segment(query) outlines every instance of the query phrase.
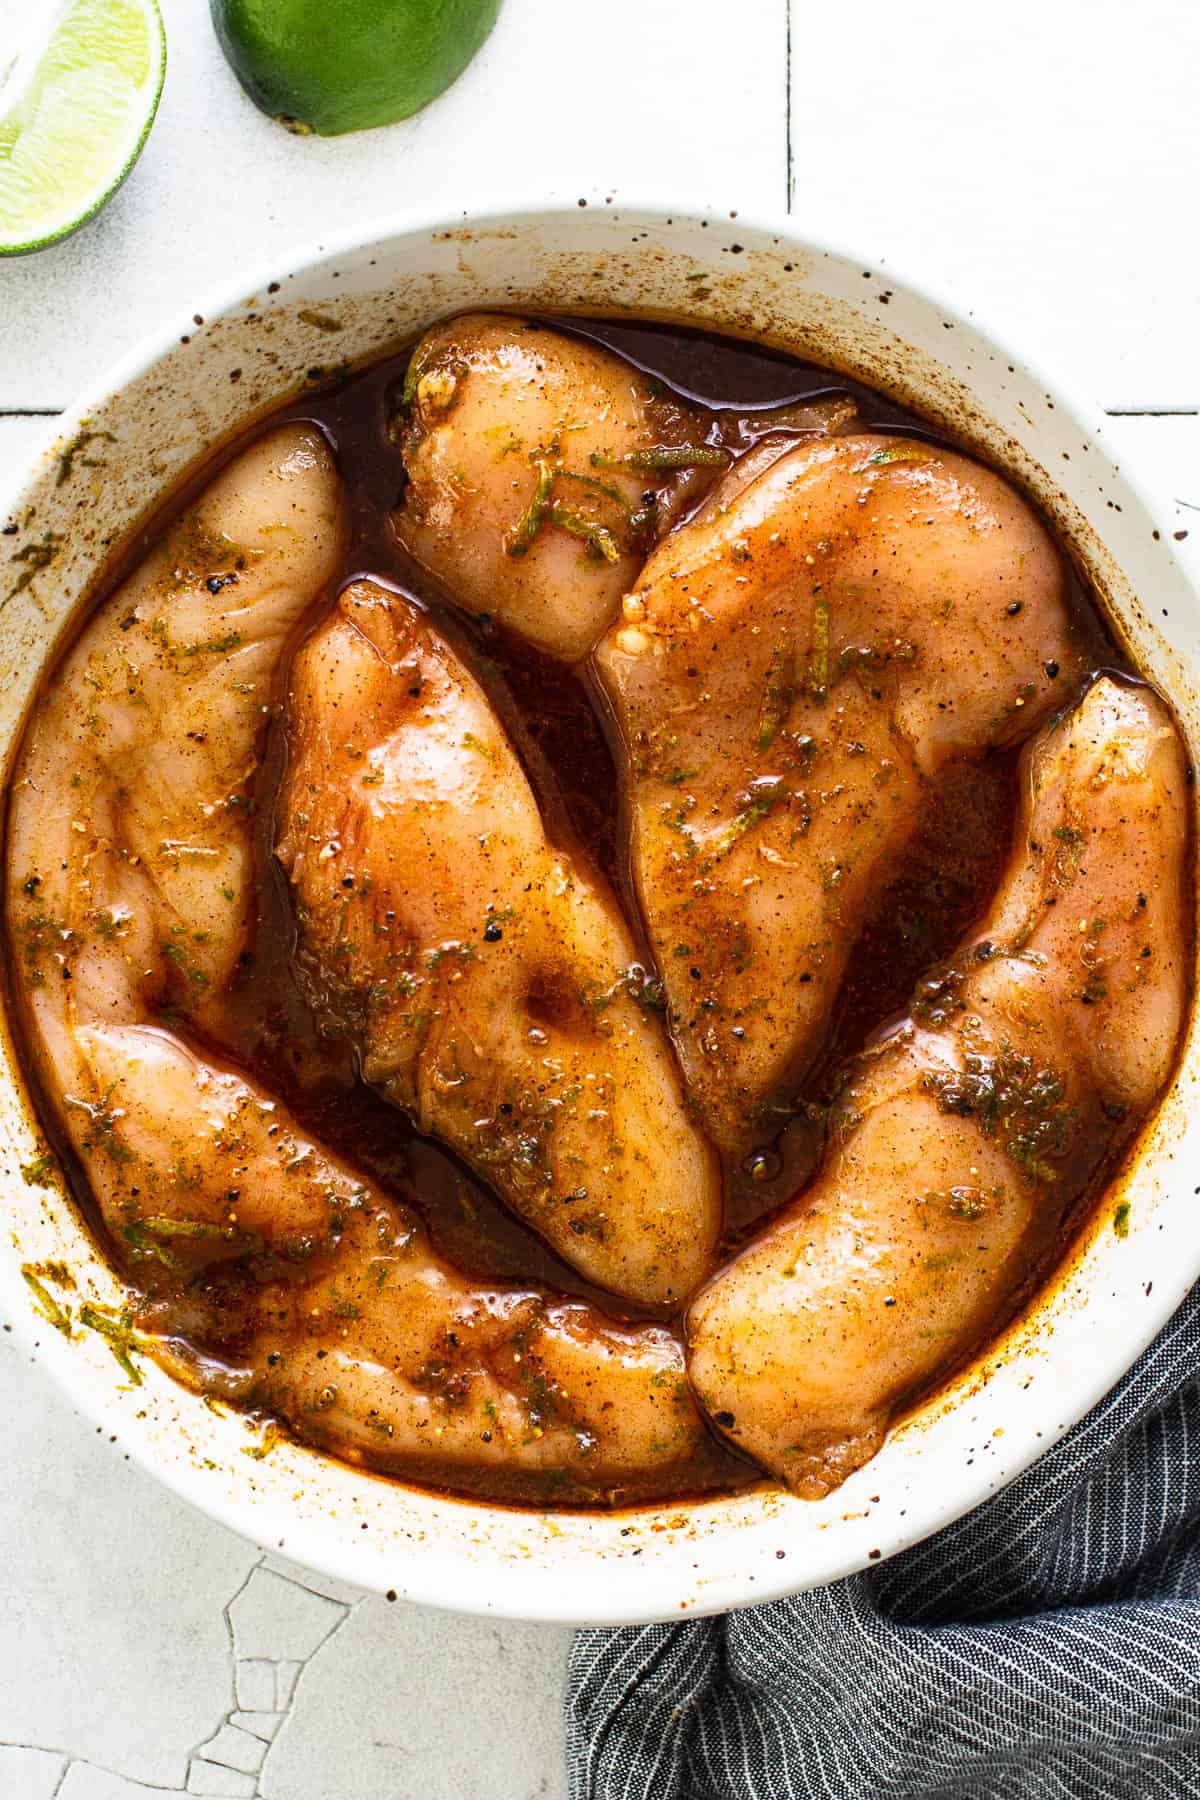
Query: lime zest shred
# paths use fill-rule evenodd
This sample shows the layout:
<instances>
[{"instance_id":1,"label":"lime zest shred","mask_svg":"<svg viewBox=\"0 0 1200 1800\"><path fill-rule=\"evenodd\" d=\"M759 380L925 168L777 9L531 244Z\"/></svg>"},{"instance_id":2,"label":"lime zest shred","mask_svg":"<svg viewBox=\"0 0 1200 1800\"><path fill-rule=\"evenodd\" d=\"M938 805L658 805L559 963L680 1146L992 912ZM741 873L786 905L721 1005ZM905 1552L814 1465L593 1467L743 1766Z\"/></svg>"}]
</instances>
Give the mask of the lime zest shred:
<instances>
[{"instance_id":1,"label":"lime zest shred","mask_svg":"<svg viewBox=\"0 0 1200 1800\"><path fill-rule=\"evenodd\" d=\"M545 520L549 507L556 472L546 460L537 460L534 465L537 471L537 479L533 493L528 504L505 543L505 553L513 558L526 554Z\"/></svg>"},{"instance_id":2,"label":"lime zest shred","mask_svg":"<svg viewBox=\"0 0 1200 1800\"><path fill-rule=\"evenodd\" d=\"M627 496L613 484L605 482L596 477L575 471L561 466L557 471L559 478L571 481L599 493L612 500L627 512L631 510L631 504Z\"/></svg>"},{"instance_id":3,"label":"lime zest shred","mask_svg":"<svg viewBox=\"0 0 1200 1800\"><path fill-rule=\"evenodd\" d=\"M611 564L619 561L621 556L620 546L611 531L601 524L560 505L550 505L545 515L548 522L567 532L584 540L589 550Z\"/></svg>"},{"instance_id":4,"label":"lime zest shred","mask_svg":"<svg viewBox=\"0 0 1200 1800\"><path fill-rule=\"evenodd\" d=\"M20 1165L20 1174L26 1185L44 1189L53 1187L57 1163L53 1153L43 1152L29 1162Z\"/></svg>"},{"instance_id":5,"label":"lime zest shred","mask_svg":"<svg viewBox=\"0 0 1200 1800\"><path fill-rule=\"evenodd\" d=\"M69 1339L72 1335L70 1310L62 1306L49 1291L32 1265L23 1265L21 1269L22 1276L33 1295L38 1310L49 1324Z\"/></svg>"},{"instance_id":6,"label":"lime zest shred","mask_svg":"<svg viewBox=\"0 0 1200 1800\"><path fill-rule=\"evenodd\" d=\"M135 1386L142 1386L143 1376L130 1357L133 1350L144 1351L146 1340L133 1328L133 1314L128 1311L117 1312L89 1303L80 1308L79 1317L80 1324L97 1333L105 1340L115 1360Z\"/></svg>"},{"instance_id":7,"label":"lime zest shred","mask_svg":"<svg viewBox=\"0 0 1200 1800\"><path fill-rule=\"evenodd\" d=\"M268 1421L257 1444L243 1447L242 1453L254 1460L260 1461L266 1458L281 1440L283 1434L275 1421Z\"/></svg>"},{"instance_id":8,"label":"lime zest shred","mask_svg":"<svg viewBox=\"0 0 1200 1800\"><path fill-rule=\"evenodd\" d=\"M732 459L730 452L722 447L710 445L683 445L679 446L655 446L632 451L615 458L602 452L593 452L589 459L592 468L623 469L635 472L676 472L701 467L725 468Z\"/></svg>"},{"instance_id":9,"label":"lime zest shred","mask_svg":"<svg viewBox=\"0 0 1200 1800\"><path fill-rule=\"evenodd\" d=\"M892 464L932 462L938 460L938 452L913 440L903 439L871 454L866 460L865 467L876 467Z\"/></svg>"},{"instance_id":10,"label":"lime zest shred","mask_svg":"<svg viewBox=\"0 0 1200 1800\"><path fill-rule=\"evenodd\" d=\"M163 1239L180 1238L213 1239L232 1239L239 1235L234 1227L224 1227L211 1222L184 1218L152 1217L141 1220L141 1228L154 1237Z\"/></svg>"},{"instance_id":11,"label":"lime zest shred","mask_svg":"<svg viewBox=\"0 0 1200 1800\"><path fill-rule=\"evenodd\" d=\"M791 710L796 694L795 654L790 639L784 637L773 652L768 670L759 717L757 735L757 749L764 753L771 745Z\"/></svg>"}]
</instances>

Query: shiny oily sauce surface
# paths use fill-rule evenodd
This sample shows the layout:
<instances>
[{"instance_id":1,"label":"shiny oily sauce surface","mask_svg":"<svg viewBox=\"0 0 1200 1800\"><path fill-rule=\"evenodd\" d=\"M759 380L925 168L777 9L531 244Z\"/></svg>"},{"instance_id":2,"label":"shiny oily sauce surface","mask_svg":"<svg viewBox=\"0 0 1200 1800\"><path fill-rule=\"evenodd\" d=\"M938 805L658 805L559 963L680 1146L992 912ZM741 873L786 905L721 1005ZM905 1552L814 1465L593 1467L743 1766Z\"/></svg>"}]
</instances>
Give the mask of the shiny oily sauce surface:
<instances>
[{"instance_id":1,"label":"shiny oily sauce surface","mask_svg":"<svg viewBox=\"0 0 1200 1800\"><path fill-rule=\"evenodd\" d=\"M406 484L400 416L410 356L406 351L306 394L254 429L253 437L286 420L315 424L333 452L345 492L349 525L338 573L294 631L274 680L274 715L251 797L256 919L229 982L219 1047L192 1038L221 1067L238 1067L288 1107L307 1132L419 1216L436 1251L467 1278L580 1300L619 1324L656 1323L682 1338L682 1307L642 1305L593 1286L498 1199L480 1174L365 1084L355 1047L322 1031L296 975L294 905L276 855L279 797L288 755L282 705L294 656L351 582L366 577L415 601L479 682L521 759L555 848L599 871L619 896L647 984L658 978L627 849L629 824L618 775L620 748L610 700L588 667L564 665L487 616L465 614L401 546L392 519ZM860 924L822 1045L791 1093L775 1103L736 1151L723 1154L724 1225L716 1263L735 1251L812 1176L839 1100L842 1068L890 1019L903 1012L922 977L951 954L983 916L1012 851L1021 744L1011 742L972 759L953 761L922 793L920 821L898 866L890 866ZM707 442L726 446L733 464L766 441L787 447L799 405L842 398L857 410L853 430L955 449L910 413L839 374L741 343L662 325L566 318L546 321L558 331L617 352L665 392L705 409ZM134 1255L105 1231L43 1059L31 1055L42 1125L82 1209L138 1295L134 1333L164 1343L172 1366L188 1380L270 1415L271 1403L241 1376L247 1344L263 1332L264 1261L254 1252L198 1267ZM552 1473L428 1461L415 1471L386 1444L339 1442L336 1432L312 1432L322 1447L399 1478L522 1504L621 1504L664 1491L632 1476L596 1491ZM670 1481L674 1495L732 1490L763 1478L718 1414ZM1022 1279L986 1323L989 1336L1033 1289L1112 1173L1113 1156L1104 1157L1082 1199L1065 1209L1047 1206ZM1083 585L1072 574L1068 607L1082 666L1134 678ZM155 515L107 578L99 605L193 498L250 438L226 444L199 477ZM21 918L10 918L17 970L29 962ZM704 504L699 492L682 496L680 519ZM22 1017L29 995L18 979L12 1001ZM270 1282L290 1278L271 1262ZM294 1417L287 1428L310 1436Z\"/></svg>"}]
</instances>

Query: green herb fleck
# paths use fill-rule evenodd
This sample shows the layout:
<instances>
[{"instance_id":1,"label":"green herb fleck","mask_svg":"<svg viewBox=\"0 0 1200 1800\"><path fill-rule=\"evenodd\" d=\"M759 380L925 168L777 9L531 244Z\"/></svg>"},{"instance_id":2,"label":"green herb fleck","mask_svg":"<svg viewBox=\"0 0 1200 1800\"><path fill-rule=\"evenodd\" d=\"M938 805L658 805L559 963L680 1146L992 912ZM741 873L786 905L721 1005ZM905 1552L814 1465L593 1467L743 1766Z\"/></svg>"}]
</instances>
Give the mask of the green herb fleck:
<instances>
[{"instance_id":1,"label":"green herb fleck","mask_svg":"<svg viewBox=\"0 0 1200 1800\"><path fill-rule=\"evenodd\" d=\"M590 553L610 563L619 562L621 555L620 546L611 531L600 523L589 519L559 504L554 504L547 509L546 517L550 523L567 532L584 540Z\"/></svg>"},{"instance_id":2,"label":"green herb fleck","mask_svg":"<svg viewBox=\"0 0 1200 1800\"><path fill-rule=\"evenodd\" d=\"M141 1228L155 1238L167 1240L179 1238L206 1239L232 1239L239 1235L233 1227L224 1227L211 1222L184 1218L152 1217L140 1221ZM188 1181L180 1185L195 1185Z\"/></svg>"},{"instance_id":3,"label":"green herb fleck","mask_svg":"<svg viewBox=\"0 0 1200 1800\"><path fill-rule=\"evenodd\" d=\"M24 1265L21 1270L22 1275L34 1296L40 1312L53 1327L67 1337L71 1336L70 1312L59 1303L42 1282L36 1269L30 1265Z\"/></svg>"},{"instance_id":4,"label":"green herb fleck","mask_svg":"<svg viewBox=\"0 0 1200 1800\"><path fill-rule=\"evenodd\" d=\"M558 477L576 483L601 494L618 504L626 511L630 511L630 503L626 495L613 484L605 482L594 476L581 473L565 468L558 468L557 473Z\"/></svg>"},{"instance_id":5,"label":"green herb fleck","mask_svg":"<svg viewBox=\"0 0 1200 1800\"><path fill-rule=\"evenodd\" d=\"M124 1109L113 1105L111 1100L117 1084L114 1079L96 1105L70 1099L67 1103L79 1107L88 1116L89 1128L83 1140L83 1148L90 1150L101 1150L116 1162L130 1162L134 1155L117 1134L117 1122L125 1116Z\"/></svg>"},{"instance_id":6,"label":"green herb fleck","mask_svg":"<svg viewBox=\"0 0 1200 1800\"><path fill-rule=\"evenodd\" d=\"M766 777L755 782L747 794L739 797L739 806L737 815L716 840L712 854L717 860L726 856L740 839L755 825L768 816L787 793L786 785L781 777Z\"/></svg>"},{"instance_id":7,"label":"green herb fleck","mask_svg":"<svg viewBox=\"0 0 1200 1800\"><path fill-rule=\"evenodd\" d=\"M900 440L876 452L867 458L867 467L901 463L923 463L937 460L937 453L930 448L912 440Z\"/></svg>"},{"instance_id":8,"label":"green herb fleck","mask_svg":"<svg viewBox=\"0 0 1200 1800\"><path fill-rule=\"evenodd\" d=\"M282 1435L279 1427L275 1421L268 1421L257 1444L243 1447L243 1453L254 1460L262 1460L268 1456L280 1440Z\"/></svg>"},{"instance_id":9,"label":"green herb fleck","mask_svg":"<svg viewBox=\"0 0 1200 1800\"><path fill-rule=\"evenodd\" d=\"M494 749L475 736L472 732L468 731L462 736L462 746L473 750L491 764L496 763L496 757Z\"/></svg>"},{"instance_id":10,"label":"green herb fleck","mask_svg":"<svg viewBox=\"0 0 1200 1800\"><path fill-rule=\"evenodd\" d=\"M71 441L59 452L55 486L60 488L70 478L76 461L89 444L99 441L117 442L116 436L109 430L81 429ZM99 458L83 458L85 466L94 467L99 465Z\"/></svg>"},{"instance_id":11,"label":"green herb fleck","mask_svg":"<svg viewBox=\"0 0 1200 1800\"><path fill-rule=\"evenodd\" d=\"M756 746L761 753L768 749L787 718L796 695L796 675L794 650L790 639L783 639L772 654L759 715Z\"/></svg>"},{"instance_id":12,"label":"green herb fleck","mask_svg":"<svg viewBox=\"0 0 1200 1800\"><path fill-rule=\"evenodd\" d=\"M725 468L731 460L731 453L722 447L703 445L684 445L680 446L656 446L632 451L616 458L600 452L593 452L588 460L593 468L624 469L640 472L674 472L699 467Z\"/></svg>"},{"instance_id":13,"label":"green herb fleck","mask_svg":"<svg viewBox=\"0 0 1200 1800\"><path fill-rule=\"evenodd\" d=\"M808 675L808 685L813 700L818 704L824 704L828 696L830 628L830 607L825 599L815 599L813 607L812 632L812 642Z\"/></svg>"},{"instance_id":14,"label":"green herb fleck","mask_svg":"<svg viewBox=\"0 0 1200 1800\"><path fill-rule=\"evenodd\" d=\"M507 540L505 549L508 556L517 557L526 554L544 522L549 509L555 474L550 464L545 461L539 461L534 464L537 471L537 480L530 501Z\"/></svg>"},{"instance_id":15,"label":"green herb fleck","mask_svg":"<svg viewBox=\"0 0 1200 1800\"><path fill-rule=\"evenodd\" d=\"M39 542L27 545L12 555L10 562L24 565L15 583L10 589L0 605L6 604L30 586L36 575L48 567L54 560L63 541L60 535L49 529Z\"/></svg>"},{"instance_id":16,"label":"green herb fleck","mask_svg":"<svg viewBox=\"0 0 1200 1800\"><path fill-rule=\"evenodd\" d=\"M1052 877L1059 887L1069 887L1074 881L1079 869L1084 842L1083 832L1072 825L1064 824L1054 828L1052 834L1056 844L1053 861Z\"/></svg>"},{"instance_id":17,"label":"green herb fleck","mask_svg":"<svg viewBox=\"0 0 1200 1800\"><path fill-rule=\"evenodd\" d=\"M79 1322L87 1328L95 1331L105 1339L114 1358L134 1385L142 1385L142 1375L131 1359L131 1351L144 1349L145 1340L133 1329L133 1314L127 1311L116 1313L106 1308L87 1304L80 1308Z\"/></svg>"},{"instance_id":18,"label":"green herb fleck","mask_svg":"<svg viewBox=\"0 0 1200 1800\"><path fill-rule=\"evenodd\" d=\"M923 1086L936 1094L942 1112L977 1119L985 1137L1000 1137L1005 1151L1028 1183L1056 1181L1059 1173L1051 1161L1067 1154L1074 1115L1066 1103L1063 1082L1051 1068L1038 1068L1031 1058L1014 1053L1006 1044L996 1056L967 1055L962 1072L924 1075Z\"/></svg>"}]
</instances>

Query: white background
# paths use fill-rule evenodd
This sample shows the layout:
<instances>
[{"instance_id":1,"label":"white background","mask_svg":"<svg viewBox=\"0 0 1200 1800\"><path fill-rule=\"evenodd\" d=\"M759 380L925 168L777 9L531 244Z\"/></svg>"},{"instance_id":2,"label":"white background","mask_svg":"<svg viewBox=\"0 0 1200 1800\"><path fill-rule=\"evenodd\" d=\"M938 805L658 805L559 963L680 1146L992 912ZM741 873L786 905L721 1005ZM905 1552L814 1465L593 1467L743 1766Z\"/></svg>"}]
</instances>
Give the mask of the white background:
<instances>
[{"instance_id":1,"label":"white background","mask_svg":"<svg viewBox=\"0 0 1200 1800\"><path fill-rule=\"evenodd\" d=\"M1116 414L1110 435L1160 498L1164 526L1200 535L1200 7L1188 0L1018 0L990 9L951 0L864 0L833 6L783 0L507 0L496 34L456 89L410 124L338 141L291 138L253 111L219 58L203 0L163 0L171 56L161 114L140 165L105 213L65 246L0 268L0 484L76 388L162 321L191 314L230 273L408 207L452 213L502 199L649 197L753 213L791 208L798 227L939 288L1071 388ZM564 1631L461 1621L356 1595L264 1558L167 1495L78 1419L0 1333L0 1800L132 1800L180 1792L268 1800L561 1800ZM0 63L6 39L32 0L0 0Z\"/></svg>"}]
</instances>

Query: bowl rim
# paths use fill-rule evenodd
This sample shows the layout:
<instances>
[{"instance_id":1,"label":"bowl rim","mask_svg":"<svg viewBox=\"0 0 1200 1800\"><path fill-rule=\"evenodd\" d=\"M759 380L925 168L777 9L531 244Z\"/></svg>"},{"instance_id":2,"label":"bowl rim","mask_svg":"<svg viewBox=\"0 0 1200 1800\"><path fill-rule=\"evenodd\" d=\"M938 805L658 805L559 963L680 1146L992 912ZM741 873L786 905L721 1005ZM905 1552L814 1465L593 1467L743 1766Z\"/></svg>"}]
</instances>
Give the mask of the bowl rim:
<instances>
[{"instance_id":1,"label":"bowl rim","mask_svg":"<svg viewBox=\"0 0 1200 1800\"><path fill-rule=\"evenodd\" d=\"M204 1484L189 1459L165 1459L148 1433L131 1432L129 1415L92 1384L71 1377L68 1357L29 1309L13 1311L13 1338L50 1372L73 1406L93 1423L120 1429L122 1445L134 1461L168 1489L241 1537L364 1588L396 1588L405 1600L464 1613L563 1624L625 1624L694 1617L778 1599L840 1579L932 1536L978 1506L1040 1459L1114 1387L1176 1310L1197 1276L1182 1260L1174 1281L1156 1279L1154 1303L1138 1311L1106 1360L1096 1359L1089 1380L1075 1379L1057 1424L1004 1454L1003 1473L956 1485L954 1494L906 1526L878 1524L871 1537L848 1533L841 1554L828 1555L812 1577L795 1561L755 1562L757 1576L736 1573L715 1579L708 1594L699 1582L682 1605L662 1574L651 1577L650 1559L619 1574L612 1560L598 1561L588 1575L585 1607L571 1597L582 1570L556 1587L490 1560L454 1580L451 1555L410 1551L401 1567L367 1567L352 1543L319 1533L306 1517L286 1520L246 1482L232 1493ZM33 443L0 493L0 517L7 517L51 444L75 433L98 408L165 358L195 326L197 312L207 326L230 317L273 282L317 272L335 258L357 256L374 245L425 238L450 229L525 231L585 217L577 200L531 201L525 196L454 214L400 208L272 256L149 332L99 374ZM963 326L1040 388L1087 440L1106 446L1102 411L1029 360L964 306L887 259L874 263L838 241L806 238L795 215L753 209L736 213L736 234L751 242L879 271L919 304ZM730 227L729 215L714 208L667 204L651 192L609 204L598 187L587 200L591 215L649 227ZM1131 472L1122 453L1120 482L1151 518L1161 509L1138 475L1136 454ZM1195 582L1164 531L1161 548L1196 600ZM514 1510L452 1497L447 1502L485 1516ZM1078 1251L1072 1250L1044 1293L1071 1269ZM704 1509L701 1499L671 1503L676 1511ZM330 1463L316 1448L301 1447L302 1455ZM6 763L20 740L20 729L5 750ZM554 1516L544 1509L527 1509L540 1519Z\"/></svg>"}]
</instances>

